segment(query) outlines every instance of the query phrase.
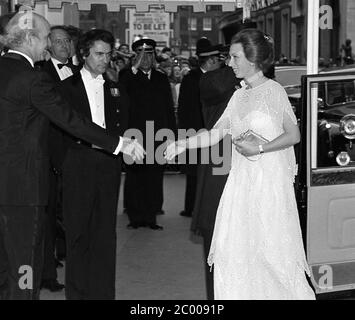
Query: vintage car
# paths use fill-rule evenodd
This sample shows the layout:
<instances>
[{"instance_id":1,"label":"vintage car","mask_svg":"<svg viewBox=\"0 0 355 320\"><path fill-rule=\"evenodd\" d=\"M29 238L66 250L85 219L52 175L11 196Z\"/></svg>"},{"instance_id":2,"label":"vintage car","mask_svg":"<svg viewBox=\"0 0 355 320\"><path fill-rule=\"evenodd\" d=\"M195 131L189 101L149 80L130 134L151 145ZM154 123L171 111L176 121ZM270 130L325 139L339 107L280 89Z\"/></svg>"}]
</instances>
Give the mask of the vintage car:
<instances>
[{"instance_id":1,"label":"vintage car","mask_svg":"<svg viewBox=\"0 0 355 320\"><path fill-rule=\"evenodd\" d=\"M307 74L307 65L275 65L275 81L279 82L285 89L287 93L292 106L295 113L299 118L299 107L301 95L301 80L302 76Z\"/></svg>"},{"instance_id":2,"label":"vintage car","mask_svg":"<svg viewBox=\"0 0 355 320\"><path fill-rule=\"evenodd\" d=\"M299 171L295 186L306 253L311 270L313 286L318 294L351 290L355 288L355 72L343 73L324 72L317 75L303 76L298 109L299 124L302 138L296 149L296 153Z\"/></svg>"}]
</instances>

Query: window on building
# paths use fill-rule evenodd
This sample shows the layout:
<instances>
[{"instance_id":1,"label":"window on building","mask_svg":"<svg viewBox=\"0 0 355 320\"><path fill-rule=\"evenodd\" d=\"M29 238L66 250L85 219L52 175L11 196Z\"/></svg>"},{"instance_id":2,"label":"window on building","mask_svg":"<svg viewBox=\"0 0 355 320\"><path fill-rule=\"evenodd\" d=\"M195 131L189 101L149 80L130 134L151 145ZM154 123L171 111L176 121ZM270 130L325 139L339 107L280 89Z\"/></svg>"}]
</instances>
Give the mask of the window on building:
<instances>
[{"instance_id":1,"label":"window on building","mask_svg":"<svg viewBox=\"0 0 355 320\"><path fill-rule=\"evenodd\" d=\"M181 35L181 45L183 49L187 49L189 44L189 40L188 35Z\"/></svg>"},{"instance_id":2,"label":"window on building","mask_svg":"<svg viewBox=\"0 0 355 320\"><path fill-rule=\"evenodd\" d=\"M207 17L203 18L203 30L206 31L211 31L212 29L212 18L210 17Z\"/></svg>"},{"instance_id":3,"label":"window on building","mask_svg":"<svg viewBox=\"0 0 355 320\"><path fill-rule=\"evenodd\" d=\"M189 17L191 18L188 18L188 29L194 31L198 30L197 29L197 18L193 17Z\"/></svg>"},{"instance_id":4,"label":"window on building","mask_svg":"<svg viewBox=\"0 0 355 320\"><path fill-rule=\"evenodd\" d=\"M288 59L290 55L290 15L288 10L286 10L282 12L281 19L281 54L284 54Z\"/></svg>"},{"instance_id":5,"label":"window on building","mask_svg":"<svg viewBox=\"0 0 355 320\"><path fill-rule=\"evenodd\" d=\"M181 17L180 20L180 26L181 30L188 30L188 25L187 18L185 17Z\"/></svg>"},{"instance_id":6,"label":"window on building","mask_svg":"<svg viewBox=\"0 0 355 320\"><path fill-rule=\"evenodd\" d=\"M272 37L274 37L274 18L273 14L271 14L267 16L266 21L266 33L270 35Z\"/></svg>"},{"instance_id":7,"label":"window on building","mask_svg":"<svg viewBox=\"0 0 355 320\"><path fill-rule=\"evenodd\" d=\"M265 32L265 22L264 17L260 17L260 18L257 22L257 29L263 32Z\"/></svg>"},{"instance_id":8,"label":"window on building","mask_svg":"<svg viewBox=\"0 0 355 320\"><path fill-rule=\"evenodd\" d=\"M194 50L196 49L196 45L197 39L193 37L189 39L189 48L190 50Z\"/></svg>"}]
</instances>

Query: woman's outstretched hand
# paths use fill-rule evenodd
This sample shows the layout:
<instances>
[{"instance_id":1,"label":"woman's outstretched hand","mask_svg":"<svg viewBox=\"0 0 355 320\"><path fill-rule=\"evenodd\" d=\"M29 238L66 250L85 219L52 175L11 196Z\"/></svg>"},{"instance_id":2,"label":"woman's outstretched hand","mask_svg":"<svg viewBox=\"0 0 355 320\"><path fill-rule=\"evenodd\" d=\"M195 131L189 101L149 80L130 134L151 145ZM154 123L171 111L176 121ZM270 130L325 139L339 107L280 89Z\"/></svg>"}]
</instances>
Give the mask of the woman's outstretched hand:
<instances>
[{"instance_id":1,"label":"woman's outstretched hand","mask_svg":"<svg viewBox=\"0 0 355 320\"><path fill-rule=\"evenodd\" d=\"M187 144L187 140L183 139L185 140L177 140L179 141L169 143L164 153L164 156L167 161L171 161L173 159L178 155L182 153L186 150Z\"/></svg>"}]
</instances>

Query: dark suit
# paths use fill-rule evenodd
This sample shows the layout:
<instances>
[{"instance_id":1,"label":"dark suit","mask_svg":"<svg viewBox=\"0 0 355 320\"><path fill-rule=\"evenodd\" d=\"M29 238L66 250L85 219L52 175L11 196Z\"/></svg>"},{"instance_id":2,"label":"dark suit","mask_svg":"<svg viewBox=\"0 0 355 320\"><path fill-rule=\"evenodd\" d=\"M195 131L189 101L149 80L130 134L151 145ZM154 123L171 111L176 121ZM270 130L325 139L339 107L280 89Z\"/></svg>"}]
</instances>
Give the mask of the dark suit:
<instances>
[{"instance_id":1,"label":"dark suit","mask_svg":"<svg viewBox=\"0 0 355 320\"><path fill-rule=\"evenodd\" d=\"M72 136L66 135L65 140L68 148L63 165L63 201L64 223L66 231L67 248L66 269L66 299L115 299L116 226L117 206L121 173L121 159L103 152ZM128 98L123 86L117 85L121 96L117 97L111 96L110 81L106 80L104 86L104 101L106 130L113 136L122 136L127 127L128 117ZM60 90L74 109L91 119L91 112L87 93L80 72L60 83Z\"/></svg>"},{"instance_id":2,"label":"dark suit","mask_svg":"<svg viewBox=\"0 0 355 320\"><path fill-rule=\"evenodd\" d=\"M131 223L154 225L156 222L156 213L162 209L163 201L163 172L164 166L157 163L154 158L154 154L156 150L162 142L156 142L150 145L152 149L146 145L146 125L147 121L153 121L154 125L154 135L159 129L168 128L175 132L176 128L174 114L172 95L170 86L167 76L153 69L151 72L151 77L149 80L139 69L137 74L133 74L132 70L126 71L120 80L125 84L130 100L129 129L138 129L143 135L144 144L147 155L143 164L135 164L126 166L127 172L125 186L126 191L125 195L128 214ZM152 158L154 163L150 164L146 164L146 160Z\"/></svg>"},{"instance_id":3,"label":"dark suit","mask_svg":"<svg viewBox=\"0 0 355 320\"><path fill-rule=\"evenodd\" d=\"M43 251L43 221L44 209L48 202L49 176L48 129L50 121L75 135L102 147L112 154L118 146L119 138L110 137L103 129L95 125L87 118L72 110L55 89L55 85L47 74L34 68L23 56L13 53L0 57L0 211L0 296L11 299L27 299L38 298L42 267ZM22 290L17 283L20 278L19 268L24 265L32 266L33 272L33 289Z\"/></svg>"},{"instance_id":4,"label":"dark suit","mask_svg":"<svg viewBox=\"0 0 355 320\"><path fill-rule=\"evenodd\" d=\"M64 144L63 134L64 134L63 130L51 122L49 130L49 156L51 168L50 169L50 184L48 205L46 211L45 241L44 248L44 262L42 280L56 280L57 278L55 251L57 252L57 256L61 257L65 256L65 243L64 230L62 226L63 217L62 216L62 166L66 151ZM41 64L41 69L50 75L54 82L59 83L62 81L51 59L42 63ZM74 73L78 71L78 67L72 66L72 72Z\"/></svg>"},{"instance_id":5,"label":"dark suit","mask_svg":"<svg viewBox=\"0 0 355 320\"><path fill-rule=\"evenodd\" d=\"M201 77L203 74L202 69L198 68L190 71L183 79L181 84L178 102L178 118L179 128L187 130L190 129L194 129L197 131L204 128L204 122L202 114L202 108L200 100L200 90L199 85ZM196 193L197 175L197 164L187 164L181 167L186 176L186 181L185 200L184 211L189 214L192 213L194 206ZM187 154L187 163L189 160L189 151Z\"/></svg>"},{"instance_id":6,"label":"dark suit","mask_svg":"<svg viewBox=\"0 0 355 320\"><path fill-rule=\"evenodd\" d=\"M229 174L219 175L213 174L213 169L221 168L224 166L228 168L227 172L229 172L230 164L230 148L226 150L222 145L225 143L230 146L231 141L229 135L217 145L210 148L210 155L219 151L219 155L223 157L223 161L220 165L211 163L198 166L196 200L192 220L192 230L197 233L203 236L204 242L205 262L207 260L213 233L215 219L219 203L228 175ZM238 83L234 73L230 67L224 67L214 71L208 72L202 76L200 83L200 87L203 117L208 130L212 129L215 124L223 113L231 97L235 91ZM210 271L206 262L206 278L207 298L213 301L213 275Z\"/></svg>"}]
</instances>

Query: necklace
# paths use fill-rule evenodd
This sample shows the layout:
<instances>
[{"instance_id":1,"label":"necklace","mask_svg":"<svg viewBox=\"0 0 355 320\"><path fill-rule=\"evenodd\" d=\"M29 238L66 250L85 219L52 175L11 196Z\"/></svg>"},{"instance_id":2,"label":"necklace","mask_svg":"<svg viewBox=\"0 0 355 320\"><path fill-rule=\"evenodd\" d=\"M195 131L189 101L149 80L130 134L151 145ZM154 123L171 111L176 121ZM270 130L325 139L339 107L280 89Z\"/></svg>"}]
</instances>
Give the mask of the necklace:
<instances>
[{"instance_id":1,"label":"necklace","mask_svg":"<svg viewBox=\"0 0 355 320\"><path fill-rule=\"evenodd\" d=\"M263 78L264 76L263 72L261 71L260 71L256 73L252 76L248 78L246 78L243 80L247 88L252 88L251 85L252 83L257 81Z\"/></svg>"}]
</instances>

